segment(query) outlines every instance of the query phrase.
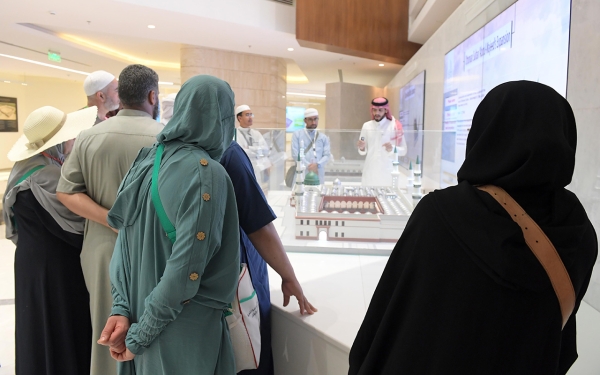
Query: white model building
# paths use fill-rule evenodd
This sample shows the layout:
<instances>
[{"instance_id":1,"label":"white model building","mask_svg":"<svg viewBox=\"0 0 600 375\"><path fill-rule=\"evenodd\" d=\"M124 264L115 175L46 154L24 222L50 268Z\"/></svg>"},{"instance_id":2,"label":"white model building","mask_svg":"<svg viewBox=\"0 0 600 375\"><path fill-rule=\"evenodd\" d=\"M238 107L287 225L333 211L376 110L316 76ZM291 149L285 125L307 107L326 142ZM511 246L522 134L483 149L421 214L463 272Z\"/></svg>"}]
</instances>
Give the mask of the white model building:
<instances>
[{"instance_id":1,"label":"white model building","mask_svg":"<svg viewBox=\"0 0 600 375\"><path fill-rule=\"evenodd\" d=\"M328 240L350 241L389 242L396 242L400 236L412 211L412 203L402 194L390 187L343 186L338 181L332 186L316 186L310 185L310 179L308 174L303 181L305 190L303 196L293 195L289 202L293 208L295 229L293 228L296 239L303 239L318 240L320 232L326 232Z\"/></svg>"}]
</instances>

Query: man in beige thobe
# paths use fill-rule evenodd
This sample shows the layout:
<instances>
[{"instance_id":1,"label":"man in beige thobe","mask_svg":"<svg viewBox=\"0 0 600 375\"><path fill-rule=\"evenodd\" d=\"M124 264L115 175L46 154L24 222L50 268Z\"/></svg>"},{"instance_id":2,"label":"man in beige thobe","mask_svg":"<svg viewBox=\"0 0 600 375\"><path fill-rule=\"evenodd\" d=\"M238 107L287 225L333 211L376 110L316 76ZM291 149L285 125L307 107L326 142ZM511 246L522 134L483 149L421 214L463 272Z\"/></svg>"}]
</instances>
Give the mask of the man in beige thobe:
<instances>
[{"instance_id":1,"label":"man in beige thobe","mask_svg":"<svg viewBox=\"0 0 600 375\"><path fill-rule=\"evenodd\" d=\"M112 304L111 286L109 276L109 265L117 235L107 224L107 213L114 203L119 186L141 148L151 146L156 140L156 136L163 127L155 119L158 113L158 75L151 69L141 65L130 65L123 70L119 77L119 95L123 108L117 115L83 132L78 136L71 155L63 165L61 176L57 189L57 198L70 210L88 219L86 223L81 260L85 280L90 296L90 305L93 331L91 375L116 375L116 363L111 357L108 349L96 343L111 312Z\"/></svg>"}]
</instances>

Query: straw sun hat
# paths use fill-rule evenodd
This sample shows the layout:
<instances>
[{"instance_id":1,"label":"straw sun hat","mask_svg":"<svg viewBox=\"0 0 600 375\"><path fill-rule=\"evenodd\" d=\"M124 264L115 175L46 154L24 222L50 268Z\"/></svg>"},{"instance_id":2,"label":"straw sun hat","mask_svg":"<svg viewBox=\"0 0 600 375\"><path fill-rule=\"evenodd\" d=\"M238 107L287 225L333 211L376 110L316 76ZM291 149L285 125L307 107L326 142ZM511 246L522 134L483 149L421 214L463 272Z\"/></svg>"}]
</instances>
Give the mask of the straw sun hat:
<instances>
[{"instance_id":1,"label":"straw sun hat","mask_svg":"<svg viewBox=\"0 0 600 375\"><path fill-rule=\"evenodd\" d=\"M32 112L26 119L23 130L23 134L14 145L7 155L8 159L15 162L27 159L46 150L51 147L66 141L77 137L80 132L93 126L95 122L97 114L97 107L90 107L74 112L67 114L54 107L48 106L44 106Z\"/></svg>"}]
</instances>

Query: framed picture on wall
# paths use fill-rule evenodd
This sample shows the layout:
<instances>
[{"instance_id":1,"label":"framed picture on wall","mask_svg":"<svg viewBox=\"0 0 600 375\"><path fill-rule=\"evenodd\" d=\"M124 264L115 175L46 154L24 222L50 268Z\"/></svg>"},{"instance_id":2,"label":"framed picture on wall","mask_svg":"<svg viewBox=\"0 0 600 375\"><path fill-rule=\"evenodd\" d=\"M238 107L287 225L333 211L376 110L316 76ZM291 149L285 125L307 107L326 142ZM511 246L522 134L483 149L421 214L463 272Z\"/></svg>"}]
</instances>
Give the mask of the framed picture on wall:
<instances>
[{"instance_id":1,"label":"framed picture on wall","mask_svg":"<svg viewBox=\"0 0 600 375\"><path fill-rule=\"evenodd\" d=\"M18 130L17 98L5 97L0 97L0 132L17 132Z\"/></svg>"}]
</instances>

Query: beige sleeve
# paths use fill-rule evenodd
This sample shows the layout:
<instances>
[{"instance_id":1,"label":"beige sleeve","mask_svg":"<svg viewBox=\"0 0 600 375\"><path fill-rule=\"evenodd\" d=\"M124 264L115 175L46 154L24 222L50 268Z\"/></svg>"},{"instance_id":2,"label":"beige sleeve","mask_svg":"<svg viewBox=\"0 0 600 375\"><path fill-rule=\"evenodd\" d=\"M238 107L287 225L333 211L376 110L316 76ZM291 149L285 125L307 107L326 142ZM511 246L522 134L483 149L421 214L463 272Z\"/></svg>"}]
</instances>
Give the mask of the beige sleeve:
<instances>
[{"instance_id":1,"label":"beige sleeve","mask_svg":"<svg viewBox=\"0 0 600 375\"><path fill-rule=\"evenodd\" d=\"M82 169L80 158L81 140L77 139L70 155L68 156L61 169L61 176L58 183L57 192L72 194L77 193L83 193L87 191L84 179Z\"/></svg>"}]
</instances>

